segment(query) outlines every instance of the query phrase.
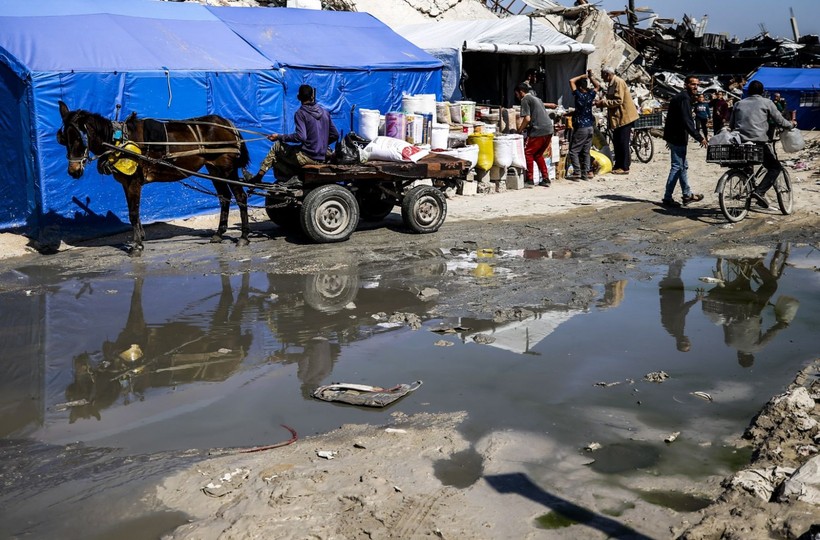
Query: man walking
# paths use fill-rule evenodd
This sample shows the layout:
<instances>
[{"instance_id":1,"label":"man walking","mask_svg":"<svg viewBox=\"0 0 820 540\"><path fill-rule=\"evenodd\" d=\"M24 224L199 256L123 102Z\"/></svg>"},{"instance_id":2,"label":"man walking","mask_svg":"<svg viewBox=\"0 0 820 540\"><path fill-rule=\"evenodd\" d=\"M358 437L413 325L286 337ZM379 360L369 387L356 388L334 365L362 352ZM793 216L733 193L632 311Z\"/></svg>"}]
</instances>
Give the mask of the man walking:
<instances>
[{"instance_id":1,"label":"man walking","mask_svg":"<svg viewBox=\"0 0 820 540\"><path fill-rule=\"evenodd\" d=\"M685 89L671 99L664 128L664 137L670 150L671 166L662 203L665 207L678 207L682 206L673 197L675 187L679 182L682 190L682 204L686 206L692 202L700 201L705 197L701 194L693 194L688 183L687 143L689 134L703 147L707 146L704 138L697 130L693 120L691 99L698 94L699 81L697 77L687 76L685 82Z\"/></svg>"},{"instance_id":2,"label":"man walking","mask_svg":"<svg viewBox=\"0 0 820 540\"><path fill-rule=\"evenodd\" d=\"M612 131L613 142L614 164L613 174L628 175L631 163L630 144L632 126L638 118L638 112L626 82L621 78L615 75L614 69L610 67L603 67L602 72L602 80L608 84L604 97L596 101L596 106L607 109L609 126Z\"/></svg>"}]
</instances>

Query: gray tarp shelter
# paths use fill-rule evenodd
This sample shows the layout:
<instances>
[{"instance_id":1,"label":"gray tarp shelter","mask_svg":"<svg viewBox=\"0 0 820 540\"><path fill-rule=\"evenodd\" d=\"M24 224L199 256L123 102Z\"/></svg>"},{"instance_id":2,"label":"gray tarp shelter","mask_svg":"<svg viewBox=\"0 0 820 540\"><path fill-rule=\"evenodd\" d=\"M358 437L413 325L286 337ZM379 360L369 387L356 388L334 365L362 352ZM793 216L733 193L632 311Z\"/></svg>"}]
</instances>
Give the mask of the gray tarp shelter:
<instances>
[{"instance_id":1,"label":"gray tarp shelter","mask_svg":"<svg viewBox=\"0 0 820 540\"><path fill-rule=\"evenodd\" d=\"M527 68L543 68L545 82L536 88L540 97L572 107L572 103L568 81L571 77L585 72L587 56L594 51L594 46L580 43L564 35L536 19L525 16L515 16L497 20L445 21L393 27L399 34L439 59L443 62L442 89L443 99L451 101L466 99L508 106L512 104L514 86L522 81ZM468 77L463 86L467 94L463 95L459 82L465 73Z\"/></svg>"}]
</instances>

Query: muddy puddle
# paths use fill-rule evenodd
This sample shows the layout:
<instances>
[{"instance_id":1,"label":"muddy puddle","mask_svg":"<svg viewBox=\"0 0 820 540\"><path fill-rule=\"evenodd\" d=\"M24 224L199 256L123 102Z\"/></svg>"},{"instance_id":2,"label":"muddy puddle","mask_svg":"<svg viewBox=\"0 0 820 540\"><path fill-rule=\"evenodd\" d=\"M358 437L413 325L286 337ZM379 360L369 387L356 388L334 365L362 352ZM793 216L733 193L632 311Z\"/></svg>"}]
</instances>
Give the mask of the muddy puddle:
<instances>
[{"instance_id":1,"label":"muddy puddle","mask_svg":"<svg viewBox=\"0 0 820 540\"><path fill-rule=\"evenodd\" d=\"M0 399L0 430L7 494L2 498L4 530L46 537L92 514L102 520L98 530L120 530L123 523L137 523L147 539L180 523L182 515L140 511L130 504L103 513L100 503L113 495L137 502L162 471L154 456L162 454L180 466L214 448L255 447L289 439L288 425L302 436L326 432L346 423L384 423L391 413L468 411L464 430L473 441L493 431L516 430L547 436L567 451L584 457L601 482L617 483L623 475L685 475L691 478L730 473L746 460L728 445L772 395L779 393L817 352L816 332L820 307L817 253L805 247L752 258L698 258L643 268L646 279L601 284L589 306L499 310L497 317L433 317L440 298L434 291L419 291L388 271L325 272L311 275L271 274L215 266L212 272L187 276L133 273L66 276L21 269L0 276L0 346L3 358ZM460 280L510 280L523 259L574 258L570 251L523 250L519 253L487 248L425 261L433 275ZM420 389L384 409L367 409L315 400L309 394L321 384L344 382L386 386L423 380ZM481 476L480 456L472 451L435 467L444 484L466 487ZM644 493L643 499L671 508L698 508L702 500L672 492ZM390 322L394 312L421 316L421 328L413 328L406 317ZM554 516L542 518L542 528L565 526ZM67 471L81 467L82 479Z\"/></svg>"}]
</instances>

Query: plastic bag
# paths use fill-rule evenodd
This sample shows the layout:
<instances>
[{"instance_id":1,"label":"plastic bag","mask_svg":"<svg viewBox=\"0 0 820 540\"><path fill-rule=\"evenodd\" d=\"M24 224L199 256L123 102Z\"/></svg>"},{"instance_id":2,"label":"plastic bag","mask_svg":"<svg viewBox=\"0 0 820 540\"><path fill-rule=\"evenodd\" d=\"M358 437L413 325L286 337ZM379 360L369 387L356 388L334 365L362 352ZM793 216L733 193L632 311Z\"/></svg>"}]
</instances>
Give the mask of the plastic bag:
<instances>
[{"instance_id":1,"label":"plastic bag","mask_svg":"<svg viewBox=\"0 0 820 540\"><path fill-rule=\"evenodd\" d=\"M805 142L800 131L796 129L792 129L790 130L784 130L781 134L781 145L786 153L794 153L803 150L805 146Z\"/></svg>"},{"instance_id":2,"label":"plastic bag","mask_svg":"<svg viewBox=\"0 0 820 540\"><path fill-rule=\"evenodd\" d=\"M336 145L333 163L342 165L359 163L362 162L361 155L361 150L370 142L353 132L350 132L339 140Z\"/></svg>"},{"instance_id":3,"label":"plastic bag","mask_svg":"<svg viewBox=\"0 0 820 540\"><path fill-rule=\"evenodd\" d=\"M708 145L722 145L733 144L740 145L741 141L739 132L734 131L730 131L728 127L723 127L720 132L711 137L708 142Z\"/></svg>"}]
</instances>

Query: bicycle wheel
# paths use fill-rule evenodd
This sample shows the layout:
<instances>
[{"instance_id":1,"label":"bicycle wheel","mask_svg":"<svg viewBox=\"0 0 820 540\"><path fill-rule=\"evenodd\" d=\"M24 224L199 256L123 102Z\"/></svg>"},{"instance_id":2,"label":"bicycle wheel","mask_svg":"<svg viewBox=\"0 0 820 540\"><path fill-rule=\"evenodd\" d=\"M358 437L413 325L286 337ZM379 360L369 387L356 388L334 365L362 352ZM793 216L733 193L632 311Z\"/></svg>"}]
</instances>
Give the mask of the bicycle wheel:
<instances>
[{"instance_id":1,"label":"bicycle wheel","mask_svg":"<svg viewBox=\"0 0 820 540\"><path fill-rule=\"evenodd\" d=\"M793 209L793 194L790 176L787 170L783 169L782 173L779 175L775 181L775 190L779 208L784 215L788 215L792 213Z\"/></svg>"},{"instance_id":2,"label":"bicycle wheel","mask_svg":"<svg viewBox=\"0 0 820 540\"><path fill-rule=\"evenodd\" d=\"M719 181L721 188L718 194L720 209L728 221L735 223L744 219L748 212L751 198L751 189L749 181L749 177L744 171L737 169L732 169L724 174Z\"/></svg>"},{"instance_id":3,"label":"bicycle wheel","mask_svg":"<svg viewBox=\"0 0 820 540\"><path fill-rule=\"evenodd\" d=\"M633 133L632 147L634 148L638 160L644 163L648 163L652 158L654 154L654 144L651 136L648 130L638 130Z\"/></svg>"}]
</instances>

